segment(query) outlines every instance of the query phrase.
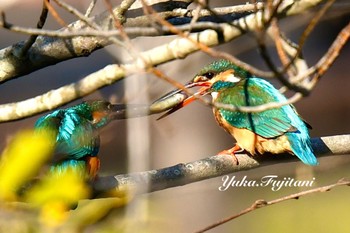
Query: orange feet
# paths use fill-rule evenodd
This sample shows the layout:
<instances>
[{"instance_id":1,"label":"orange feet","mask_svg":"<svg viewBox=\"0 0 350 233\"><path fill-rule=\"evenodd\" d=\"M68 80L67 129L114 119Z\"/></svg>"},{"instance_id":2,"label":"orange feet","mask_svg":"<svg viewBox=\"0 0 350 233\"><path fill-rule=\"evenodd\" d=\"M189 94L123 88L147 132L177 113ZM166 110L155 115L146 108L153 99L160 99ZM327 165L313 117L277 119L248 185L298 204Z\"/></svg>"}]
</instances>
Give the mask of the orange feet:
<instances>
[{"instance_id":1,"label":"orange feet","mask_svg":"<svg viewBox=\"0 0 350 233\"><path fill-rule=\"evenodd\" d=\"M243 150L239 145L235 144L235 146L230 149L226 150L224 150L218 153L217 155L228 155L232 156L232 157L238 166L239 162L235 154L237 152L242 152Z\"/></svg>"}]
</instances>

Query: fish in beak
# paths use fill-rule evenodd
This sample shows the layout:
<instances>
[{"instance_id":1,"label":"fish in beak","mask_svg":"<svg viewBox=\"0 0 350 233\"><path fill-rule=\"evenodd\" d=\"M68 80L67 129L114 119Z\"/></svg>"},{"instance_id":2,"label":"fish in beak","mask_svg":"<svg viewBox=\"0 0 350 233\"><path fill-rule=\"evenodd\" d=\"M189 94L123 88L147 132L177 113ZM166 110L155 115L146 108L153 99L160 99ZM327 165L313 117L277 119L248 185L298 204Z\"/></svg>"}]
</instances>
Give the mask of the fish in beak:
<instances>
[{"instance_id":1,"label":"fish in beak","mask_svg":"<svg viewBox=\"0 0 350 233\"><path fill-rule=\"evenodd\" d=\"M191 103L200 97L205 95L209 93L209 90L211 86L211 83L206 81L204 82L190 82L184 86L186 88L201 87L197 92L189 96L181 89L177 89L170 92L165 95L154 102L155 104L159 101L164 101L167 99L173 98L176 94L177 95L181 94L187 97L181 102L173 107L167 112L159 117L157 120L159 120L167 116L184 107Z\"/></svg>"}]
</instances>

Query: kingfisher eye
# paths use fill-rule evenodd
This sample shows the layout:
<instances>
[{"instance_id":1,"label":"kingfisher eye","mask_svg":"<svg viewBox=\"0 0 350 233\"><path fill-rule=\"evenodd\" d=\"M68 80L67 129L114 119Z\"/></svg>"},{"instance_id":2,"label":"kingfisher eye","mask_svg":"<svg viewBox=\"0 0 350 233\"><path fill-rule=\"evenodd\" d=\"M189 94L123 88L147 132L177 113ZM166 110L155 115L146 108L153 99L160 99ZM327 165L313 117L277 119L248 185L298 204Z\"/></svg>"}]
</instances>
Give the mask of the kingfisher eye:
<instances>
[{"instance_id":1,"label":"kingfisher eye","mask_svg":"<svg viewBox=\"0 0 350 233\"><path fill-rule=\"evenodd\" d=\"M212 71L208 71L208 72L202 74L198 74L193 80L193 82L205 82L211 80L216 74L216 73Z\"/></svg>"},{"instance_id":2,"label":"kingfisher eye","mask_svg":"<svg viewBox=\"0 0 350 233\"><path fill-rule=\"evenodd\" d=\"M211 72L204 73L202 76L206 77L208 79L212 79L215 75L215 73L210 71Z\"/></svg>"}]
</instances>

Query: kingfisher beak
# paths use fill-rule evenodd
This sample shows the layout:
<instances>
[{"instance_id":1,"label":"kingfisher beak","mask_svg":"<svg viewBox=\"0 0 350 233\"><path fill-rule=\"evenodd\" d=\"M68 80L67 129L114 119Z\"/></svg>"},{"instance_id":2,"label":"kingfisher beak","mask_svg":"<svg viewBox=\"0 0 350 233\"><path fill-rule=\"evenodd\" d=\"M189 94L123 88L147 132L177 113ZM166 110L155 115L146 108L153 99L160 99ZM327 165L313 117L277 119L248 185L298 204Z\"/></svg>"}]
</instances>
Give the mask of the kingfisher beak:
<instances>
[{"instance_id":1,"label":"kingfisher beak","mask_svg":"<svg viewBox=\"0 0 350 233\"><path fill-rule=\"evenodd\" d=\"M203 96L209 93L208 91L209 91L211 84L212 83L205 81L207 82L191 82L185 85L186 88L190 88L198 86L200 86L203 88L200 88L197 92L190 96L189 96L181 102L172 108L167 112L159 117L157 120L159 120L169 115L182 108L195 101L198 97ZM175 90L167 94L161 98L159 99L166 98L164 99L172 97L171 96L182 92L182 90Z\"/></svg>"}]
</instances>

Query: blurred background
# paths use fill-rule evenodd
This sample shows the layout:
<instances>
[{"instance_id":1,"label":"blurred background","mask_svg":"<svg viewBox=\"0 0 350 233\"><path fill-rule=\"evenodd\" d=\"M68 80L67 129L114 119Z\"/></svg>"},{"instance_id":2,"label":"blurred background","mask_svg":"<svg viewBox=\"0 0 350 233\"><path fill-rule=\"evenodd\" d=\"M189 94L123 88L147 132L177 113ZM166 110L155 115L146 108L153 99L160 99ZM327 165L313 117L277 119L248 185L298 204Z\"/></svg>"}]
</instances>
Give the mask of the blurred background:
<instances>
[{"instance_id":1,"label":"blurred background","mask_svg":"<svg viewBox=\"0 0 350 233\"><path fill-rule=\"evenodd\" d=\"M161 168L196 160L213 155L222 150L232 147L234 140L216 124L210 108L198 102L191 105L162 120L157 121L157 116L113 122L101 131L101 147L99 155L102 161L101 176ZM235 187L221 193L217 188L222 185L222 177L208 180L139 196L115 218L110 217L110 223L123 232L191 232L247 208L257 199L270 200L302 190L298 188L283 188L277 192L272 191L270 187L262 188ZM350 232L350 227L348 223L350 202L348 188L342 187L326 193L312 195L259 210L239 218L215 229L210 232L231 232L235 231L256 232ZM299 112L314 128L310 133L312 137L345 134L350 133L350 85L349 72L350 46L347 44L334 64L324 76L310 96L295 104ZM112 63L128 60L126 53L120 49L110 46L93 53L88 57L69 60L10 81L0 85L0 104L10 103L34 97L56 88L79 80L87 75ZM266 175L275 175L305 180L315 178L314 187L333 183L343 177L349 178L349 156L336 156L319 159L319 167L309 167L299 162L294 162L260 168L232 174L239 179L246 175L250 180L257 180ZM131 76L124 80L99 90L83 99L105 99L115 102L149 103L158 98L174 87L151 75L140 74ZM308 39L304 47L304 56L310 66L321 58L342 28L349 23L350 7L346 0L336 2ZM200 51L182 60L174 61L158 67L170 77L182 83L188 82L203 66L215 60ZM21 26L34 27L41 12L41 1L19 1L7 7L5 11L8 22ZM234 41L216 48L230 53L250 64L265 70L264 63L257 52L255 38L251 33ZM0 150L2 151L11 137L20 130L32 127L41 114L30 118L13 122L0 124ZM314 13L306 13L280 21L282 28L290 38L297 42L303 29L312 17ZM143 51L169 41L175 37L139 38L132 41L138 50ZM2 49L15 43L27 39L27 36L0 29L0 45ZM50 15L44 28L49 29L61 28ZM81 10L87 9L88 1L74 1L74 6ZM59 10L67 23L76 20L73 16ZM224 6L233 1L211 1L212 6ZM103 12L104 6L102 0L95 12ZM80 103L82 99L66 105L66 107ZM241 4L247 1L234 1Z\"/></svg>"}]
</instances>

